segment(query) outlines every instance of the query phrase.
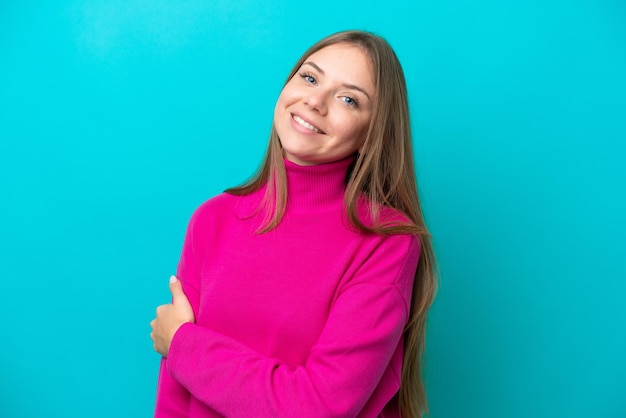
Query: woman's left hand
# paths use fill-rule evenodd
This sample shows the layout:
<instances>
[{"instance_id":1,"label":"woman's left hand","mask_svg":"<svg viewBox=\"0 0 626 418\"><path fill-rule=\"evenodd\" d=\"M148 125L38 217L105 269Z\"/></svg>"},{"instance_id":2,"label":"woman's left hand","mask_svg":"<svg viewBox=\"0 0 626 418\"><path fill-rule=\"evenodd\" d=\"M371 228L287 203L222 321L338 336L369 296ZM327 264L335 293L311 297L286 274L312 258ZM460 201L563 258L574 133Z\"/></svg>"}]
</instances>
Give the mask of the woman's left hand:
<instances>
[{"instance_id":1,"label":"woman's left hand","mask_svg":"<svg viewBox=\"0 0 626 418\"><path fill-rule=\"evenodd\" d=\"M183 291L180 281L173 275L170 279L170 290L172 294L172 303L159 306L156 310L156 318L150 323L152 330L150 335L153 341L153 348L164 357L167 357L172 339L177 330L184 324L188 322L195 323L195 317L189 301Z\"/></svg>"}]
</instances>

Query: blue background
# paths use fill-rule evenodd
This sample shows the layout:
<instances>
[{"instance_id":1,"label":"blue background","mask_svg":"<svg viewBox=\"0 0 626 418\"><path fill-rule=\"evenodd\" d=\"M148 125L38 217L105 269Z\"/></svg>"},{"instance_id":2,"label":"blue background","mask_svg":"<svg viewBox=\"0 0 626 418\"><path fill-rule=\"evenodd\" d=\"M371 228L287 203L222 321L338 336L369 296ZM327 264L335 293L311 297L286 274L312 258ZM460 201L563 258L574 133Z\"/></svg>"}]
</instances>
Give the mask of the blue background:
<instances>
[{"instance_id":1,"label":"blue background","mask_svg":"<svg viewBox=\"0 0 626 418\"><path fill-rule=\"evenodd\" d=\"M626 253L624 224L626 111L626 3L620 0L518 1L317 2L257 1L74 0L66 1L0 2L0 243L2 298L0 305L0 417L149 417L152 413L159 356L152 351L148 328L156 305L169 301L168 278L175 270L188 217L203 200L251 176L263 156L275 101L288 70L305 48L327 34L350 27L374 31L388 38L405 67L410 96L421 195L441 266L440 289L428 324L427 371L432 417L626 417Z\"/></svg>"}]
</instances>

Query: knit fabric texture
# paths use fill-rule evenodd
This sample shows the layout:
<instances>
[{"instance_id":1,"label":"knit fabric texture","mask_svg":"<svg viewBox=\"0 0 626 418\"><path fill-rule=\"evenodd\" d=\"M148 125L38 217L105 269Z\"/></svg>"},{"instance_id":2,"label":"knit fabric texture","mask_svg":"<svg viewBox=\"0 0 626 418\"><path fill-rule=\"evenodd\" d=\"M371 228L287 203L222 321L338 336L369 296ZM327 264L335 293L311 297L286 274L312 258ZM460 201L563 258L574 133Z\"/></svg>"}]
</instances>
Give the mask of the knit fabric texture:
<instances>
[{"instance_id":1,"label":"knit fabric texture","mask_svg":"<svg viewBox=\"0 0 626 418\"><path fill-rule=\"evenodd\" d=\"M420 251L419 239L412 235L382 235L361 233L349 224L343 203L346 173L353 159L349 158L336 162L306 167L287 161L288 201L284 218L276 228L266 233L257 233L265 215L259 208L265 192L264 188L247 196L219 195L202 204L192 216L187 230L177 274L194 310L196 322L185 324L175 333L167 359L162 359L158 385L155 417L399 417L397 401L403 354L403 331L409 316L412 288ZM360 205L363 219L367 219L367 205Z\"/></svg>"}]
</instances>

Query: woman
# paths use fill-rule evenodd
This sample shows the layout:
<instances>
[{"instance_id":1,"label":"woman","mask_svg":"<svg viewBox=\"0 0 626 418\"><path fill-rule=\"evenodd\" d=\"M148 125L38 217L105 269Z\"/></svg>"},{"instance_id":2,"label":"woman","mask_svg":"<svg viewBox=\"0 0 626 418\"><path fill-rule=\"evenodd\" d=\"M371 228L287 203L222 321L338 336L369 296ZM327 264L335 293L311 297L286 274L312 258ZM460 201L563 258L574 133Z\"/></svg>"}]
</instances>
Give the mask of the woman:
<instances>
[{"instance_id":1,"label":"woman","mask_svg":"<svg viewBox=\"0 0 626 418\"><path fill-rule=\"evenodd\" d=\"M434 257L418 199L414 173L406 89L402 69L391 47L381 37L357 30L333 34L312 46L295 65L278 99L265 162L256 177L243 186L233 188L201 205L190 219L177 275L170 284L174 302L157 308L157 318L151 323L154 348L162 355L155 417L375 417L420 417L427 407L421 372L426 313L433 300L436 282Z\"/></svg>"}]
</instances>

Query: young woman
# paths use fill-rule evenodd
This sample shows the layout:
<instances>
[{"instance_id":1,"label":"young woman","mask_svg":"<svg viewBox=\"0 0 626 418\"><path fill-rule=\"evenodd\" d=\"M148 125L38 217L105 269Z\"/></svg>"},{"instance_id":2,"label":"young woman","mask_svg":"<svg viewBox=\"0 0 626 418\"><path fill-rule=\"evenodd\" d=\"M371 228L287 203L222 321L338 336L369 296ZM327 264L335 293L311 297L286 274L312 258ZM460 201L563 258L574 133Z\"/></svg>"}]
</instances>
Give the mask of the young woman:
<instances>
[{"instance_id":1,"label":"young woman","mask_svg":"<svg viewBox=\"0 0 626 418\"><path fill-rule=\"evenodd\" d=\"M416 189L405 79L396 55L385 40L368 32L350 31L333 34L312 46L295 65L278 99L266 157L259 173L247 184L229 190L198 207L189 224L177 273L170 281L173 303L157 307L157 317L151 324L154 349L163 356L157 394L155 417L419 417L427 406L421 371L427 311L433 299L436 285L435 266L430 237L424 223Z\"/></svg>"}]
</instances>

